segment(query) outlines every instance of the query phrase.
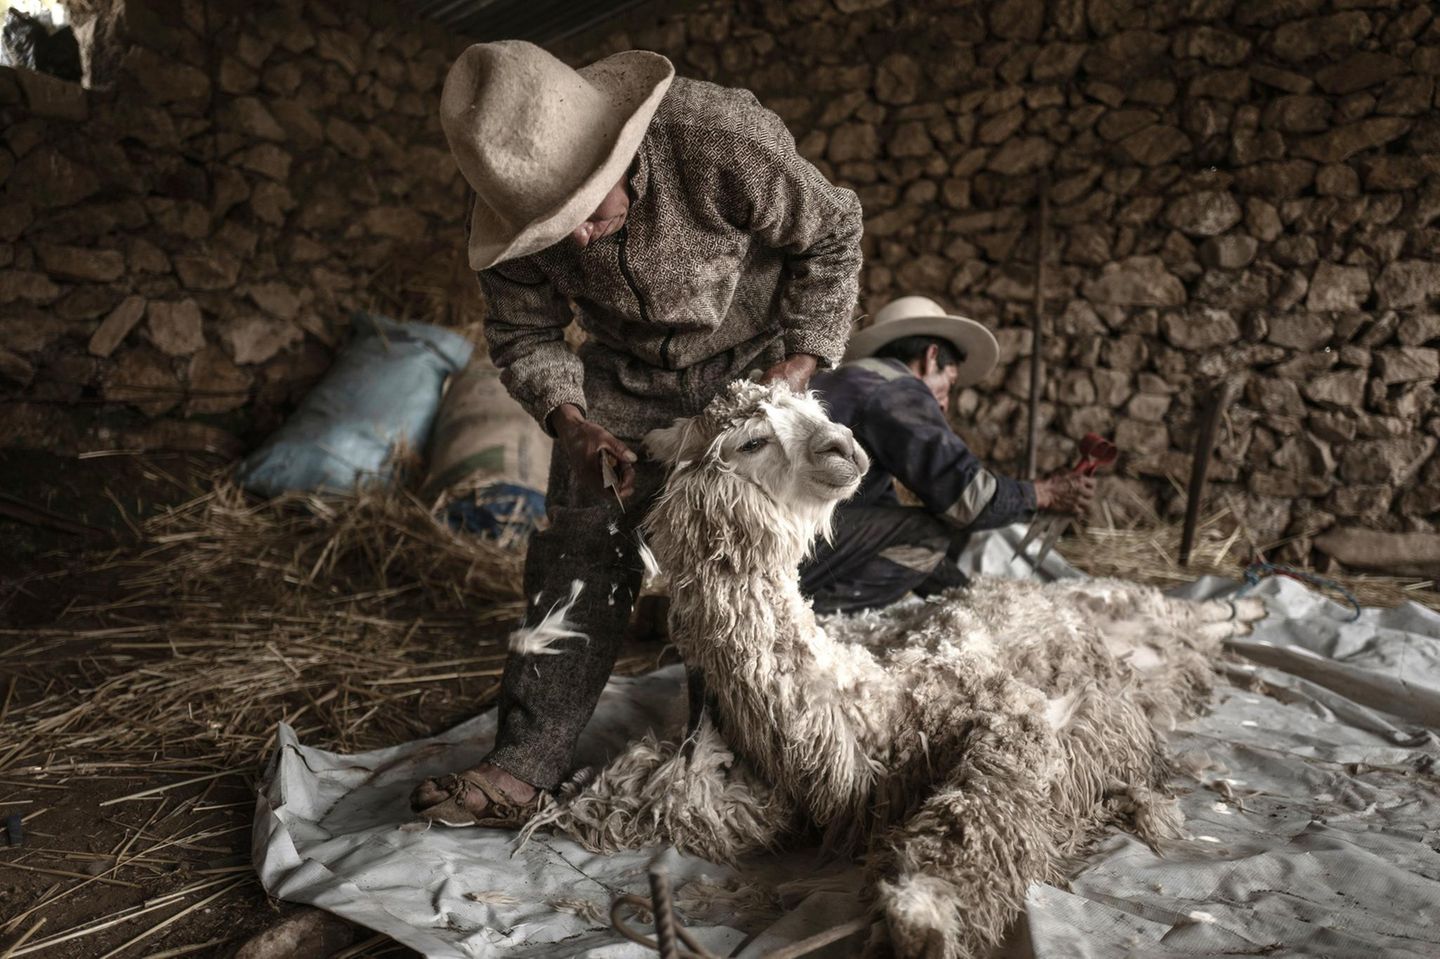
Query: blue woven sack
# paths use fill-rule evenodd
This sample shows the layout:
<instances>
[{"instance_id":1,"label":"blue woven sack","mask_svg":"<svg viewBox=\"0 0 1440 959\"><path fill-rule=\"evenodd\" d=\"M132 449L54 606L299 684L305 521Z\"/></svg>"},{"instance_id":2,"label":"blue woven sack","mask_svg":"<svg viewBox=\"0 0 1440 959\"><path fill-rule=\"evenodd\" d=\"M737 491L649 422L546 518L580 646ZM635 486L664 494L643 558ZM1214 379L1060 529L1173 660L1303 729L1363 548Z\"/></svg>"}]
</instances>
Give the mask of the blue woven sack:
<instances>
[{"instance_id":1,"label":"blue woven sack","mask_svg":"<svg viewBox=\"0 0 1440 959\"><path fill-rule=\"evenodd\" d=\"M247 490L269 497L287 491L350 491L363 486L389 483L394 476L396 461L402 453L424 450L448 377L466 367L473 345L458 333L426 324L398 323L360 311L352 317L352 336L322 380L309 392L293 415L239 466L238 479Z\"/></svg>"}]
</instances>

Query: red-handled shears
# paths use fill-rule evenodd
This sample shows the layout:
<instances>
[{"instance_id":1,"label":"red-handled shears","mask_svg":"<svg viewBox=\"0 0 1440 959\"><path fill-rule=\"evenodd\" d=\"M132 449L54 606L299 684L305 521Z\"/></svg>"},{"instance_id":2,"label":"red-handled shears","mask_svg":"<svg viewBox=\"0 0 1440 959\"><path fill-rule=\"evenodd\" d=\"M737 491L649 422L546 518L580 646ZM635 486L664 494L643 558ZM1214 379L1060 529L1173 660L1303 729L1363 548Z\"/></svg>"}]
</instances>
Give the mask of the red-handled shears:
<instances>
[{"instance_id":1,"label":"red-handled shears","mask_svg":"<svg viewBox=\"0 0 1440 959\"><path fill-rule=\"evenodd\" d=\"M1042 537L1040 547L1031 564L1038 569L1062 533L1072 520L1071 516L1043 512L1035 517L1014 553L1015 558L1024 555L1027 547L1038 536ZM1081 458L1072 470L1073 475L1094 476L1098 470L1114 463L1118 455L1118 448L1108 440L1094 433L1088 433L1081 440L1079 446Z\"/></svg>"}]
</instances>

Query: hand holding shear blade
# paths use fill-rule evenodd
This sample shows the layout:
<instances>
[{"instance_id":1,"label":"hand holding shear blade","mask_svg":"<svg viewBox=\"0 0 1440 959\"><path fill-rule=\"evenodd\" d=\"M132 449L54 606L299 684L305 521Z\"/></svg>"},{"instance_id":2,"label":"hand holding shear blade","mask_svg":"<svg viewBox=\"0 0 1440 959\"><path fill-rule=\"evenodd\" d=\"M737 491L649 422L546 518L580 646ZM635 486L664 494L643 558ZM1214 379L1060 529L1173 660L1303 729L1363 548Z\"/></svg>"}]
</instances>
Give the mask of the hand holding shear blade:
<instances>
[{"instance_id":1,"label":"hand holding shear blade","mask_svg":"<svg viewBox=\"0 0 1440 959\"><path fill-rule=\"evenodd\" d=\"M1026 547L1039 536L1042 544L1031 563L1037 570L1072 520L1070 516L1051 513L1041 513L1035 517L1015 550L1014 557L1025 555ZM1080 443L1081 458L1071 472L1079 476L1093 476L1101 468L1113 464L1119 453L1114 444L1097 434L1089 433L1084 436Z\"/></svg>"}]
</instances>

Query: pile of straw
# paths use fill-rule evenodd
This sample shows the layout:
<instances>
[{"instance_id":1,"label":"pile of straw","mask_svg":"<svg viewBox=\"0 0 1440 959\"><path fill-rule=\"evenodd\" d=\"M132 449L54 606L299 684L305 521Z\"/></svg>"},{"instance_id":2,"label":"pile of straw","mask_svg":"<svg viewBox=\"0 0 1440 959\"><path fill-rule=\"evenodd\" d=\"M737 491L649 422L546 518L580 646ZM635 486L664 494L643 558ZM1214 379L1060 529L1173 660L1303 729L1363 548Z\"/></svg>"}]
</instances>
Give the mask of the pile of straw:
<instances>
[{"instance_id":1,"label":"pile of straw","mask_svg":"<svg viewBox=\"0 0 1440 959\"><path fill-rule=\"evenodd\" d=\"M0 667L21 677L64 661L68 666L42 696L11 709L9 717L24 734L0 753L0 772L22 756L48 755L48 765L143 762L153 772L171 768L227 770L263 762L278 720L300 725L301 736L344 751L401 741L472 712L492 696L504 655L502 636L521 616L520 581L523 552L450 531L422 503L403 493L366 492L342 497L292 496L257 504L227 481L142 525L148 546L137 555L117 556L95 570L120 574L124 597L99 606L73 606L53 629L15 631L21 638L0 655ZM67 626L79 620L101 626Z\"/></svg>"},{"instance_id":2,"label":"pile of straw","mask_svg":"<svg viewBox=\"0 0 1440 959\"><path fill-rule=\"evenodd\" d=\"M0 924L0 936L17 956L89 946L117 954L158 933L191 939L198 910L253 916L263 900L248 862L198 868L217 853L242 850L254 807L248 791L271 752L277 722L291 723L305 742L348 752L392 744L432 733L480 710L494 698L505 654L504 636L519 621L523 544L504 545L450 531L425 504L402 492L373 491L344 496L292 496L256 503L227 480L145 523L130 523L143 545L103 557L86 573L120 586L97 588L107 601L72 605L47 629L0 630L0 778L32 797L6 807L23 811L26 832L46 837L49 813L102 789L101 816L154 809L142 826L128 825L113 851L72 851L50 838L7 858L3 866L56 878L56 884ZM144 889L148 900L74 924L58 918L103 887ZM355 957L385 955L393 947L378 935L344 953ZM162 955L214 954L224 941L217 938ZM220 786L240 801L206 799ZM621 662L630 671L649 664Z\"/></svg>"},{"instance_id":3,"label":"pile of straw","mask_svg":"<svg viewBox=\"0 0 1440 959\"><path fill-rule=\"evenodd\" d=\"M1060 552L1077 568L1093 576L1112 576L1166 588L1210 575L1241 581L1247 567L1257 556L1271 554L1283 543L1259 543L1229 507L1223 507L1199 523L1188 566L1180 567L1178 557L1182 530L1180 522L1167 523L1153 516L1146 523L1120 527L1107 515L1103 521L1083 525L1059 545ZM1348 590L1365 606L1396 606L1408 600L1440 609L1440 593L1435 582L1410 578L1352 574L1325 574L1323 578ZM1338 592L1330 590L1331 599L1343 601Z\"/></svg>"}]
</instances>

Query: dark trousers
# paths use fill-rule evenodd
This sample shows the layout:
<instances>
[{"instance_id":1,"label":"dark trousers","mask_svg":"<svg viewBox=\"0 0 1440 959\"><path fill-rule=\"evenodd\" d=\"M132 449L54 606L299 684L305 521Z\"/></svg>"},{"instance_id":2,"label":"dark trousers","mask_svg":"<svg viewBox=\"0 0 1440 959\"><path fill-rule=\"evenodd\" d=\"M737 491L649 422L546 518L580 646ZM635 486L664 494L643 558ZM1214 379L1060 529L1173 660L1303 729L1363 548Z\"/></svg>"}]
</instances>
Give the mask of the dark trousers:
<instances>
[{"instance_id":1,"label":"dark trousers","mask_svg":"<svg viewBox=\"0 0 1440 959\"><path fill-rule=\"evenodd\" d=\"M496 745L488 760L530 784L551 789L570 773L573 749L610 675L644 574L639 557L637 527L663 482L662 466L643 460L637 464L636 491L622 510L610 492L595 502L576 492L570 468L558 443L553 456L547 499L548 528L530 536L523 581L528 605L525 627L534 627L553 611L556 615L569 603L575 582L582 586L564 621L581 635L556 641L547 653L510 653L503 672ZM634 449L640 449L640 442L621 437Z\"/></svg>"},{"instance_id":2,"label":"dark trousers","mask_svg":"<svg viewBox=\"0 0 1440 959\"><path fill-rule=\"evenodd\" d=\"M887 605L913 591L923 596L968 583L954 562L969 535L923 509L897 506L840 507L835 514L833 541L818 543L813 557L800 567L802 593L810 597L817 613L863 610Z\"/></svg>"},{"instance_id":3,"label":"dark trousers","mask_svg":"<svg viewBox=\"0 0 1440 959\"><path fill-rule=\"evenodd\" d=\"M489 761L537 787L553 788L571 772L574 747L606 684L626 631L643 575L636 530L664 482L663 465L643 459L636 466L636 492L621 509L610 492L591 500L577 490L561 445L555 445L546 497L549 528L530 537L523 580L528 604L525 627L533 627L569 602L574 582L583 587L565 619L569 628L582 635L555 641L547 653L510 653L503 672L496 743ZM784 357L784 348L777 329L774 336L740 344L713 358L678 371L654 368L591 339L579 351L585 366L584 388L589 417L641 454L646 432L701 412L713 396L752 369L767 369ZM598 462L584 467L599 471Z\"/></svg>"}]
</instances>

